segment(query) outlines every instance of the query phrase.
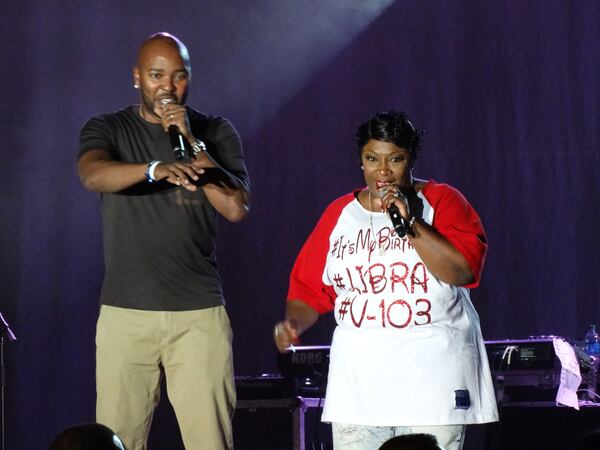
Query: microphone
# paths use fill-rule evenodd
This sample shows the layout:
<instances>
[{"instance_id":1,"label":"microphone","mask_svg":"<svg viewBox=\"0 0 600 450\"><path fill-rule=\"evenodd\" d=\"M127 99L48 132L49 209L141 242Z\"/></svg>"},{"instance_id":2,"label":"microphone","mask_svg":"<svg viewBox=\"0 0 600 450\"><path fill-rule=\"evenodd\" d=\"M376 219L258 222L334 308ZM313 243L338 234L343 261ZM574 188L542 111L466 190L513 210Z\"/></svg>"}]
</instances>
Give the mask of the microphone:
<instances>
[{"instance_id":1,"label":"microphone","mask_svg":"<svg viewBox=\"0 0 600 450\"><path fill-rule=\"evenodd\" d=\"M170 125L168 128L168 133L175 157L179 160L183 160L185 156L185 145L183 139L184 139L177 126L175 125Z\"/></svg>"},{"instance_id":2,"label":"microphone","mask_svg":"<svg viewBox=\"0 0 600 450\"><path fill-rule=\"evenodd\" d=\"M177 160L183 160L185 157L185 148L184 139L177 126L175 125L170 125L168 128L168 132L170 140L173 150L173 152ZM170 103L175 103L175 100L170 98L160 99L160 101L163 106Z\"/></svg>"},{"instance_id":3,"label":"microphone","mask_svg":"<svg viewBox=\"0 0 600 450\"><path fill-rule=\"evenodd\" d=\"M400 214L398 207L394 204L391 204L387 209L388 214L392 222L393 227L399 237L402 238L407 234L407 228L405 225L404 220Z\"/></svg>"},{"instance_id":4,"label":"microphone","mask_svg":"<svg viewBox=\"0 0 600 450\"><path fill-rule=\"evenodd\" d=\"M388 214L390 218L394 229L399 237L402 238L407 234L408 228L405 221L402 217L397 206L393 202L387 209ZM406 198L402 192L398 191L396 196L404 200L408 204ZM379 191L380 197L383 197L385 193L384 191Z\"/></svg>"}]
</instances>

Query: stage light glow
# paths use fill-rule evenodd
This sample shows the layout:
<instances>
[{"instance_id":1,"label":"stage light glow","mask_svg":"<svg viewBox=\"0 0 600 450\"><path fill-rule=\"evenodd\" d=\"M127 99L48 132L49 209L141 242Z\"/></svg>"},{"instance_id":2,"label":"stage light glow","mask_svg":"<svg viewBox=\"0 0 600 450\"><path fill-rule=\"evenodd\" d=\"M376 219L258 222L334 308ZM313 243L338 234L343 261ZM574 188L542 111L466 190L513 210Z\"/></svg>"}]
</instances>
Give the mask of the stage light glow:
<instances>
[{"instance_id":1,"label":"stage light glow","mask_svg":"<svg viewBox=\"0 0 600 450\"><path fill-rule=\"evenodd\" d=\"M272 116L310 80L313 75L350 43L392 4L395 0L376 0L349 2L345 0L313 1L280 1L263 0L250 2L225 2L218 17L212 16L213 23L207 24L212 31L221 30L223 34L212 35L204 41L202 36L193 45L199 53L191 55L195 72L191 103L200 104L205 111L217 111L227 117L236 118L236 123L246 138ZM232 29L238 30L235 35L230 34Z\"/></svg>"}]
</instances>

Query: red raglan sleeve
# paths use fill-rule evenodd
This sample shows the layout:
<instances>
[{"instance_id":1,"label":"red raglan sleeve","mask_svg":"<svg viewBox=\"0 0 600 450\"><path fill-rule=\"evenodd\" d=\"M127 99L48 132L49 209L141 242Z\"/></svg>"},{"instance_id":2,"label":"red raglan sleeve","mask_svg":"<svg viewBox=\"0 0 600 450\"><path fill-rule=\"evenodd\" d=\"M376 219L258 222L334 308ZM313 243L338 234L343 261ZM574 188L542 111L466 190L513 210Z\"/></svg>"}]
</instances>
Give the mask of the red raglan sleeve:
<instances>
[{"instance_id":1,"label":"red raglan sleeve","mask_svg":"<svg viewBox=\"0 0 600 450\"><path fill-rule=\"evenodd\" d=\"M327 256L330 249L330 236L337 223L343 208L355 198L352 193L338 199L328 206L306 241L297 257L291 273L287 300L300 300L312 307L321 314L333 310L335 302L336 295L332 286L325 283L324 274L326 267Z\"/></svg>"},{"instance_id":2,"label":"red raglan sleeve","mask_svg":"<svg viewBox=\"0 0 600 450\"><path fill-rule=\"evenodd\" d=\"M487 243L485 233L480 218L475 210L458 190L448 185L429 182L424 191L425 196L434 209L434 216L432 226L454 246L466 259L475 277L475 281L464 287L473 288L479 285L487 248Z\"/></svg>"}]
</instances>

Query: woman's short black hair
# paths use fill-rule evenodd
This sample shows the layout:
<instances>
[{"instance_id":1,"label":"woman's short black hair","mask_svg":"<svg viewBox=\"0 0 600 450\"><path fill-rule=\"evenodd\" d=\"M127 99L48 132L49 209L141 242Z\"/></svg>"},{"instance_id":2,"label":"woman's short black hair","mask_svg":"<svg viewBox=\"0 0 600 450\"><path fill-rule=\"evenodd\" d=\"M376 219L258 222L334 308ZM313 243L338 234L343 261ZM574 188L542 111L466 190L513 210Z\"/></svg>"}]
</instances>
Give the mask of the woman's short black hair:
<instances>
[{"instance_id":1,"label":"woman's short black hair","mask_svg":"<svg viewBox=\"0 0 600 450\"><path fill-rule=\"evenodd\" d=\"M408 118L407 114L401 111L391 110L391 111L379 113L372 116L359 126L356 135L356 141L358 148L359 161L361 160L362 150L369 140L373 139L391 143L410 152L410 165L414 165L421 147L421 137L424 130L416 130Z\"/></svg>"}]
</instances>

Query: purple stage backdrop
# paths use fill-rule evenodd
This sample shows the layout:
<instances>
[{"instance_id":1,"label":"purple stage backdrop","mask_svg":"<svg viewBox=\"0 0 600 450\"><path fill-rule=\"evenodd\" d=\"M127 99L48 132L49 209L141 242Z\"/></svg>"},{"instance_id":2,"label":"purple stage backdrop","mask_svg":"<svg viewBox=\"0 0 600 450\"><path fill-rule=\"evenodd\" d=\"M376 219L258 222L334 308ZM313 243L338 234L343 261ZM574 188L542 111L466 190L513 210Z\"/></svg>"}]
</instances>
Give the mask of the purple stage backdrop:
<instances>
[{"instance_id":1,"label":"purple stage backdrop","mask_svg":"<svg viewBox=\"0 0 600 450\"><path fill-rule=\"evenodd\" d=\"M289 272L298 251L326 204L362 184L354 143L355 126L372 113L394 108L407 110L416 126L426 129L424 148L414 175L449 183L460 189L480 213L488 234L489 250L481 287L471 293L487 340L553 334L580 339L588 323L600 322L599 242L600 137L600 1L562 1L316 0L90 1L5 1L0 4L4 111L0 127L5 140L2 150L0 309L20 339L16 344L5 344L7 450L40 450L64 426L94 419L94 334L103 269L98 196L83 190L75 171L79 129L90 116L137 102L130 75L137 46L150 32L172 31L189 45L194 75L188 103L203 111L229 117L242 134L253 190L252 213L243 224L222 224L218 252L234 334L236 374L243 376L276 371L271 325L282 316ZM326 316L303 342L329 344L333 322Z\"/></svg>"}]
</instances>

